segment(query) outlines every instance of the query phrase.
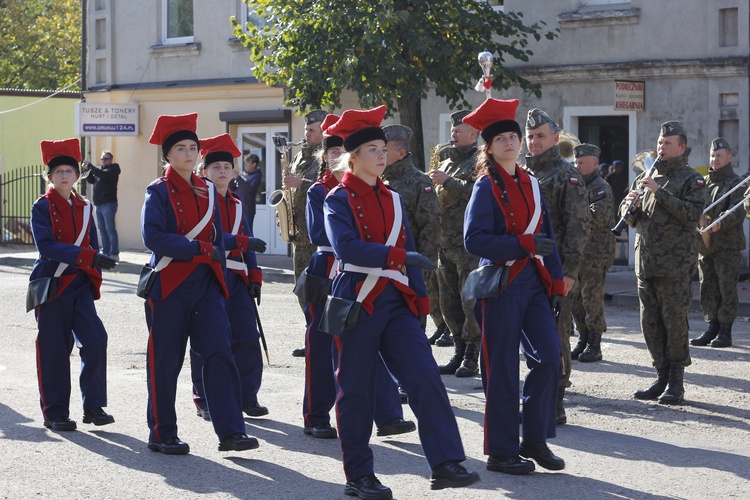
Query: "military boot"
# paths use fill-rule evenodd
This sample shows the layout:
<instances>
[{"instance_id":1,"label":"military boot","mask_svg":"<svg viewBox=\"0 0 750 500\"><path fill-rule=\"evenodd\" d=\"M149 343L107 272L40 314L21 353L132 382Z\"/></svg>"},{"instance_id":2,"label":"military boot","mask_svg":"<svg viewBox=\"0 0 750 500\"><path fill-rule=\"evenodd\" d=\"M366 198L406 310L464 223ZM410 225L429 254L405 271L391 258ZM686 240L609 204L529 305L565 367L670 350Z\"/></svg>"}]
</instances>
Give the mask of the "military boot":
<instances>
[{"instance_id":1,"label":"military boot","mask_svg":"<svg viewBox=\"0 0 750 500\"><path fill-rule=\"evenodd\" d=\"M656 400L664 391L667 386L669 375L669 366L671 365L667 364L663 367L657 368L657 379L649 388L636 391L634 397L641 400Z\"/></svg>"},{"instance_id":2,"label":"military boot","mask_svg":"<svg viewBox=\"0 0 750 500\"><path fill-rule=\"evenodd\" d=\"M710 343L711 347L719 348L732 347L732 338L731 336L733 323L721 323L720 324L717 336Z\"/></svg>"},{"instance_id":3,"label":"military boot","mask_svg":"<svg viewBox=\"0 0 750 500\"><path fill-rule=\"evenodd\" d=\"M586 348L578 357L578 362L593 362L602 360L602 355L600 346L601 342L602 332L597 333L589 333L588 338L588 344Z\"/></svg>"},{"instance_id":4,"label":"military boot","mask_svg":"<svg viewBox=\"0 0 750 500\"><path fill-rule=\"evenodd\" d=\"M441 336L435 341L435 345L442 347L449 347L454 345L454 341L452 337L451 331L446 325Z\"/></svg>"},{"instance_id":5,"label":"military boot","mask_svg":"<svg viewBox=\"0 0 750 500\"><path fill-rule=\"evenodd\" d=\"M480 348L480 344L479 340L470 342L466 342L466 347L463 360L459 368L455 372L456 377L469 377L478 374L479 370L478 360Z\"/></svg>"},{"instance_id":6,"label":"military boot","mask_svg":"<svg viewBox=\"0 0 750 500\"><path fill-rule=\"evenodd\" d=\"M434 345L437 340L443 335L446 328L445 324L442 325L437 327L435 331L431 337L430 336L429 341L430 345Z\"/></svg>"},{"instance_id":7,"label":"military boot","mask_svg":"<svg viewBox=\"0 0 750 500\"><path fill-rule=\"evenodd\" d=\"M466 343L458 338L454 343L454 354L447 364L439 366L439 370L441 374L455 374L457 370L461 365L463 361L466 349Z\"/></svg>"},{"instance_id":8,"label":"military boot","mask_svg":"<svg viewBox=\"0 0 750 500\"><path fill-rule=\"evenodd\" d=\"M564 407L564 401L565 388L559 386L557 395L556 420L556 425L563 425L567 423L567 418Z\"/></svg>"},{"instance_id":9,"label":"military boot","mask_svg":"<svg viewBox=\"0 0 750 500\"><path fill-rule=\"evenodd\" d=\"M702 335L696 338L690 340L690 344L694 346L705 346L709 344L713 340L716 338L719 332L720 322L716 319L710 320L710 321L706 330Z\"/></svg>"},{"instance_id":10,"label":"military boot","mask_svg":"<svg viewBox=\"0 0 750 500\"><path fill-rule=\"evenodd\" d=\"M671 364L669 369L668 384L666 389L658 398L658 402L662 404L679 404L683 402L684 398L684 388L683 383L684 371L684 367L673 364Z\"/></svg>"},{"instance_id":11,"label":"military boot","mask_svg":"<svg viewBox=\"0 0 750 500\"><path fill-rule=\"evenodd\" d=\"M575 360L579 359L579 355L585 350L587 345L589 333L585 331L579 331L579 340L576 346L571 352L571 359Z\"/></svg>"}]
</instances>

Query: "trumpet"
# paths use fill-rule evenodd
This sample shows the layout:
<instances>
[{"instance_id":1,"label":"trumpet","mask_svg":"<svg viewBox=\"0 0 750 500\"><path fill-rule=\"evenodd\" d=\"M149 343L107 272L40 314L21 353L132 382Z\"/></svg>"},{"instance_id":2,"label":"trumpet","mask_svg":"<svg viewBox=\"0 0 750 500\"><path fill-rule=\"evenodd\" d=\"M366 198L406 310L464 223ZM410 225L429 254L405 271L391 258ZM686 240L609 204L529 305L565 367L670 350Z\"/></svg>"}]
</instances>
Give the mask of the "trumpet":
<instances>
[{"instance_id":1,"label":"trumpet","mask_svg":"<svg viewBox=\"0 0 750 500\"><path fill-rule=\"evenodd\" d=\"M293 242L297 234L296 224L294 218L294 203L290 187L273 191L269 197L268 202L270 206L276 209L277 224L280 229L280 235L283 241L287 243ZM272 139L277 149L281 154L281 171L282 177L286 177L289 173L288 153L291 147L301 145L306 143L305 139L289 144L284 136L273 136Z\"/></svg>"},{"instance_id":2,"label":"trumpet","mask_svg":"<svg viewBox=\"0 0 750 500\"><path fill-rule=\"evenodd\" d=\"M750 192L740 201L732 207L723 213L709 224L703 227L697 229L700 234L703 234L707 232L717 224L737 209L741 207L746 200L750 199ZM724 200L737 190L744 186L746 187L746 183L750 181L750 175L749 175L719 198L703 210L702 218L706 218L711 210L720 204Z\"/></svg>"},{"instance_id":3,"label":"trumpet","mask_svg":"<svg viewBox=\"0 0 750 500\"><path fill-rule=\"evenodd\" d=\"M619 236L621 235L622 231L627 223L627 219L635 205L644 193L644 189L640 186L636 189L637 195L629 203L625 211L623 216L617 224L611 231L614 235ZM655 158L655 161L651 155L646 156L643 161L646 168L646 175L642 179L653 177L652 176L657 166L662 161L662 155L660 154Z\"/></svg>"}]
</instances>

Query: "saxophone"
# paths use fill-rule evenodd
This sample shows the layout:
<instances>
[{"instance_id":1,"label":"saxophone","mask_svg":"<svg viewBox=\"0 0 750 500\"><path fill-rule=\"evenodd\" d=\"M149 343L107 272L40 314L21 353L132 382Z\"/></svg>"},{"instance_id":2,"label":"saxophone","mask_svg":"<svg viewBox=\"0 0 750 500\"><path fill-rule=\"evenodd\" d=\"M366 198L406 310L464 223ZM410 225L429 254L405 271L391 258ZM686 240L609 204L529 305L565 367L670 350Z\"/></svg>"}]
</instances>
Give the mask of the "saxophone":
<instances>
[{"instance_id":1,"label":"saxophone","mask_svg":"<svg viewBox=\"0 0 750 500\"><path fill-rule=\"evenodd\" d=\"M276 209L276 215L277 225L280 229L280 235L282 240L286 243L290 243L295 240L297 233L296 224L294 218L294 203L290 187L273 191L269 197L269 205ZM288 143L284 137L278 136L271 137L277 149L281 154L281 173L282 177L286 177L289 173L288 153L292 146L303 144L305 141L304 139L295 143Z\"/></svg>"}]
</instances>

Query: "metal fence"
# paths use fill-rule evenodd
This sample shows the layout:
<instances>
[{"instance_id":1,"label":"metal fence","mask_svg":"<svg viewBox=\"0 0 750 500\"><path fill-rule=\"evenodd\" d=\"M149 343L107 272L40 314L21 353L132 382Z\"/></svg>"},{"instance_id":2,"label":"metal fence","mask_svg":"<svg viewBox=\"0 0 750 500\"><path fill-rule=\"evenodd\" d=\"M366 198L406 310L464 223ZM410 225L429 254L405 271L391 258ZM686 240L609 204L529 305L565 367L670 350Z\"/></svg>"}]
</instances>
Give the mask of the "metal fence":
<instances>
[{"instance_id":1,"label":"metal fence","mask_svg":"<svg viewBox=\"0 0 750 500\"><path fill-rule=\"evenodd\" d=\"M0 173L0 218L0 244L34 244L30 221L31 208L36 199L46 190L46 181L41 174L44 169L43 165L33 165L19 168L7 173Z\"/></svg>"}]
</instances>

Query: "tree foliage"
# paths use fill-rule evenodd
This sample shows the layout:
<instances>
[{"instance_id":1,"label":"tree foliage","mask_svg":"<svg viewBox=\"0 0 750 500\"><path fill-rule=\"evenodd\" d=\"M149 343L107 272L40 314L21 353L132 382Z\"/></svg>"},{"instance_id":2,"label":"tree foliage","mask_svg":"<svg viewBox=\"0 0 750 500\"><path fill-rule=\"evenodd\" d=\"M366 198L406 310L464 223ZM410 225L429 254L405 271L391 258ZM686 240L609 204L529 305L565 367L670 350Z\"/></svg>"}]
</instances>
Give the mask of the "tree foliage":
<instances>
[{"instance_id":1,"label":"tree foliage","mask_svg":"<svg viewBox=\"0 0 750 500\"><path fill-rule=\"evenodd\" d=\"M45 89L49 90L62 88L74 83L79 79L81 71L81 0L0 0L0 87L26 89ZM71 88L71 91L81 89L79 85Z\"/></svg>"},{"instance_id":2,"label":"tree foliage","mask_svg":"<svg viewBox=\"0 0 750 500\"><path fill-rule=\"evenodd\" d=\"M250 24L245 32L235 23L235 33L244 45L250 48L255 77L271 85L283 85L290 89L289 104L302 108L340 105L341 90L350 89L358 95L363 106L389 104L403 97L425 98L432 83L437 95L444 97L451 108L469 106L463 95L472 88L482 74L476 60L477 53L487 50L495 56L494 88L507 88L516 82L525 90L540 96L540 88L504 66L506 60L528 61L532 53L528 48L529 39L554 38L555 32L541 32L544 22L524 25L521 12L496 11L486 1L476 0L250 0L245 0L266 23L262 29Z\"/></svg>"}]
</instances>

